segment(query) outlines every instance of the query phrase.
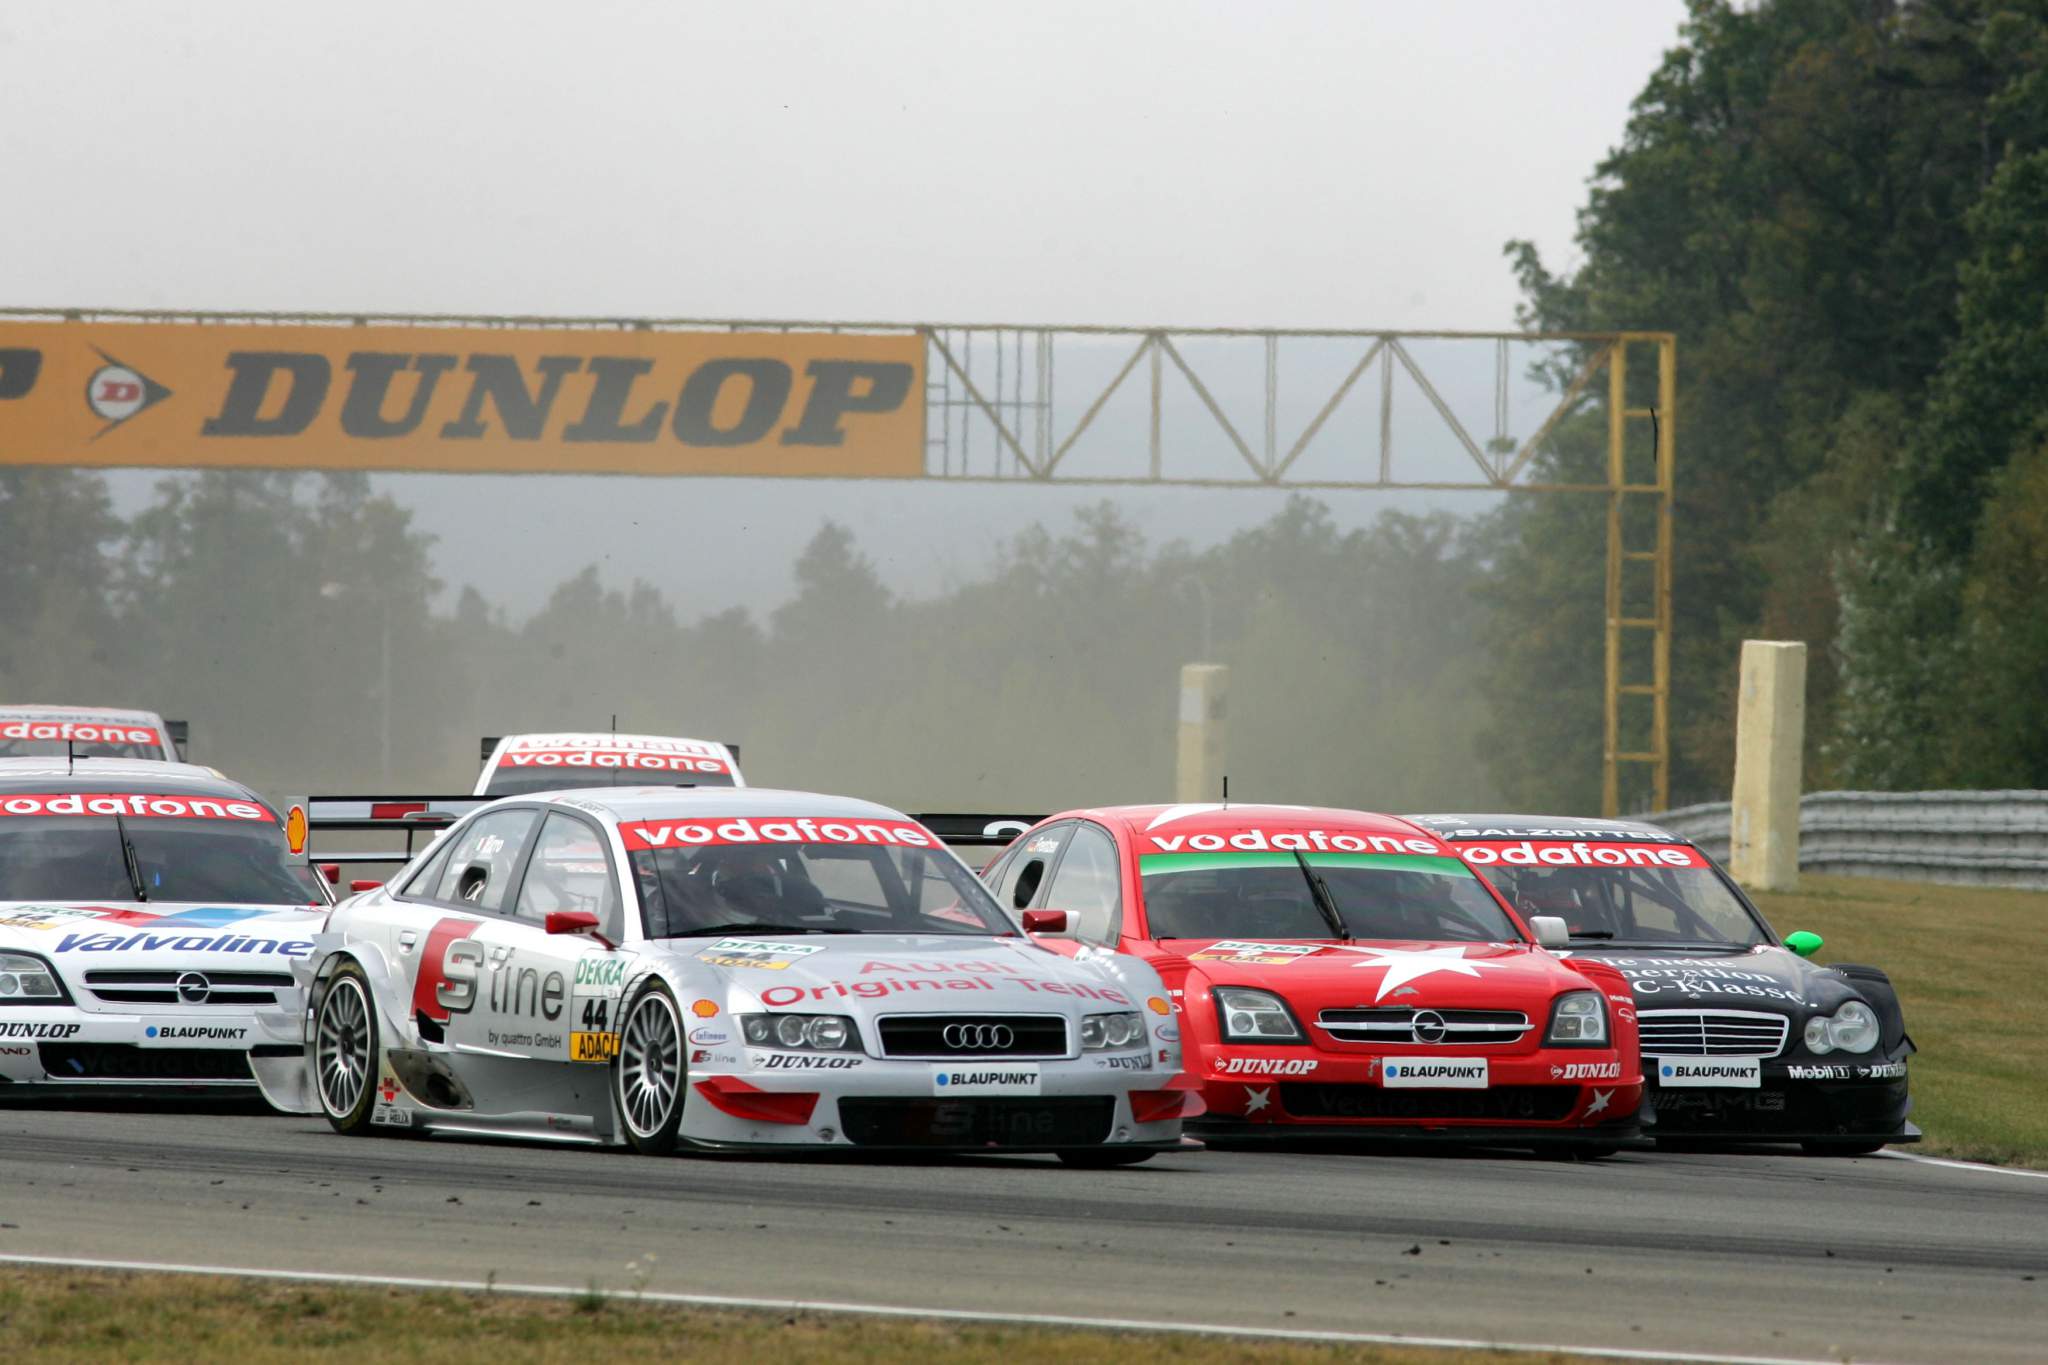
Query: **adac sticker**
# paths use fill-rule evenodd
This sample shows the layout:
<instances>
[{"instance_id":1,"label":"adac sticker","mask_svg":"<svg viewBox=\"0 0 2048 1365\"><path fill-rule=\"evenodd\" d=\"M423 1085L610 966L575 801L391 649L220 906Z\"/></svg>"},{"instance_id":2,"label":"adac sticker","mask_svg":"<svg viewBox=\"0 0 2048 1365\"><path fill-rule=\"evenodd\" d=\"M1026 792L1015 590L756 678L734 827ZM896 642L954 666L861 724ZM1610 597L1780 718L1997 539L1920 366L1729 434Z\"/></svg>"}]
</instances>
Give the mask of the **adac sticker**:
<instances>
[{"instance_id":1,"label":"adac sticker","mask_svg":"<svg viewBox=\"0 0 2048 1365\"><path fill-rule=\"evenodd\" d=\"M709 945L697 953L698 960L714 965L780 970L803 958L823 950L824 945L727 938Z\"/></svg>"},{"instance_id":2,"label":"adac sticker","mask_svg":"<svg viewBox=\"0 0 2048 1365\"><path fill-rule=\"evenodd\" d=\"M1223 961L1245 964L1283 966L1319 951L1323 944L1287 944L1220 940L1189 956L1189 961Z\"/></svg>"},{"instance_id":3,"label":"adac sticker","mask_svg":"<svg viewBox=\"0 0 2048 1365\"><path fill-rule=\"evenodd\" d=\"M569 1036L571 1062L600 1064L608 1062L619 1054L620 1035L616 1032L572 1031Z\"/></svg>"}]
</instances>

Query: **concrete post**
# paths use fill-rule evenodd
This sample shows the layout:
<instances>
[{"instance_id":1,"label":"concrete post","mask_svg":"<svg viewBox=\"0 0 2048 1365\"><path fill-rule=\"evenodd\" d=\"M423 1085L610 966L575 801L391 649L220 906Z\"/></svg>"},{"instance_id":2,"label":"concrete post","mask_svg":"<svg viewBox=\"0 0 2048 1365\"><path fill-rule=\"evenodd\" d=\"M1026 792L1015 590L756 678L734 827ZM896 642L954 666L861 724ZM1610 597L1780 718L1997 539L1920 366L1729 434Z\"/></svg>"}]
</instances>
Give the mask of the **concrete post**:
<instances>
[{"instance_id":1,"label":"concrete post","mask_svg":"<svg viewBox=\"0 0 2048 1365\"><path fill-rule=\"evenodd\" d=\"M1732 798L1730 872L1742 885L1755 890L1790 891L1797 888L1799 868L1799 804L1801 795L1807 647L1804 643L1746 640L1741 651L1734 779Z\"/></svg>"},{"instance_id":2,"label":"concrete post","mask_svg":"<svg viewBox=\"0 0 2048 1365\"><path fill-rule=\"evenodd\" d=\"M1227 666L1210 664L1186 664L1181 670L1175 800L1180 803L1214 802L1220 799L1226 759Z\"/></svg>"}]
</instances>

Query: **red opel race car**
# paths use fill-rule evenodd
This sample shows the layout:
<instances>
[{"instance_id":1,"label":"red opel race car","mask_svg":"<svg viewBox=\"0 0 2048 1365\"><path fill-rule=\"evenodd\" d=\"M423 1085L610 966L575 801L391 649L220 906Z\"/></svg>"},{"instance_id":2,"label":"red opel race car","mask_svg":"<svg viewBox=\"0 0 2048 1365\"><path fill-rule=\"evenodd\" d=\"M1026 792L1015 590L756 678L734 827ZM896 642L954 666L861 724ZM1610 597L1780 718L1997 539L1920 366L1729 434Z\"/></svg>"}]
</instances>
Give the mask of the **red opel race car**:
<instances>
[{"instance_id":1,"label":"red opel race car","mask_svg":"<svg viewBox=\"0 0 2048 1365\"><path fill-rule=\"evenodd\" d=\"M1040 821L1014 840L983 877L1042 943L1078 955L1123 951L1149 961L1170 988L1188 1069L1209 1111L1187 1129L1212 1141L1330 1137L1450 1139L1605 1156L1636 1133L1643 1083L1633 1002L1622 973L1602 962L1557 957L1435 834L1395 817L1310 807L1202 804L1078 809ZM1540 919L1534 928L1562 945L1565 925Z\"/></svg>"}]
</instances>

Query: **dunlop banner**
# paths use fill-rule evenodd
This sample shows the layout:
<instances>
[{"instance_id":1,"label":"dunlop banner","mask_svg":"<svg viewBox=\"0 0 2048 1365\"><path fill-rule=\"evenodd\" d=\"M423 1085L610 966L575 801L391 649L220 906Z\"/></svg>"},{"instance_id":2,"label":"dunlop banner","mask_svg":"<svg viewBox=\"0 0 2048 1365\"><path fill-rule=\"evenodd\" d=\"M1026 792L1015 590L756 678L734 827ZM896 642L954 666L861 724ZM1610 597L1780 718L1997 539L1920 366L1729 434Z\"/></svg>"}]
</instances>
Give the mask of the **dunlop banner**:
<instances>
[{"instance_id":1,"label":"dunlop banner","mask_svg":"<svg viewBox=\"0 0 2048 1365\"><path fill-rule=\"evenodd\" d=\"M0 464L781 476L916 477L924 471L924 342L918 335L436 326L120 322L0 322Z\"/></svg>"}]
</instances>

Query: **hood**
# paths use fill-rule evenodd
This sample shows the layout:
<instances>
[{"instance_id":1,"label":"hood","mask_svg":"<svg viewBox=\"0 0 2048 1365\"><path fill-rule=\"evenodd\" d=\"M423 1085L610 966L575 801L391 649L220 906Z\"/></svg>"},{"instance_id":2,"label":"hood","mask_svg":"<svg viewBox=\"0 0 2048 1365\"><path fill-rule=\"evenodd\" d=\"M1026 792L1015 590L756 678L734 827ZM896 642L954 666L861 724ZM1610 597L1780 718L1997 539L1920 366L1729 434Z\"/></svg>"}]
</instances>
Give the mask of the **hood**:
<instances>
[{"instance_id":1,"label":"hood","mask_svg":"<svg viewBox=\"0 0 2048 1365\"><path fill-rule=\"evenodd\" d=\"M289 961L309 954L327 915L325 907L282 907L274 905L203 905L186 903L50 902L0 902L0 947L29 951L55 964L66 977L86 968L177 968L183 970L289 970Z\"/></svg>"},{"instance_id":2,"label":"hood","mask_svg":"<svg viewBox=\"0 0 2048 1365\"><path fill-rule=\"evenodd\" d=\"M1813 1010L1828 1012L1859 994L1837 971L1808 962L1781 946L1761 945L1749 948L1684 951L1662 948L1578 946L1571 955L1606 963L1624 974L1640 1009L1735 1008L1784 1013L1798 1018Z\"/></svg>"},{"instance_id":3,"label":"hood","mask_svg":"<svg viewBox=\"0 0 2048 1365\"><path fill-rule=\"evenodd\" d=\"M1563 991L1590 988L1586 978L1550 953L1527 944L1500 943L1260 941L1226 940L1163 940L1164 967L1198 971L1213 985L1244 985L1275 991L1299 1008L1402 1007L1522 1008L1533 1014Z\"/></svg>"},{"instance_id":4,"label":"hood","mask_svg":"<svg viewBox=\"0 0 2048 1365\"><path fill-rule=\"evenodd\" d=\"M740 936L665 941L651 952L720 969L732 986L771 1008L865 1003L891 1011L1016 1010L1081 1013L1115 1009L1143 1009L1161 989L1154 974L1138 960L1104 952L1069 958L1021 939L970 936L864 934L751 938Z\"/></svg>"}]
</instances>

